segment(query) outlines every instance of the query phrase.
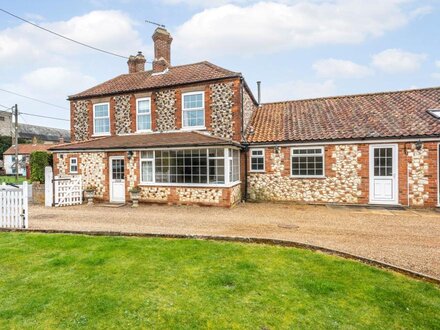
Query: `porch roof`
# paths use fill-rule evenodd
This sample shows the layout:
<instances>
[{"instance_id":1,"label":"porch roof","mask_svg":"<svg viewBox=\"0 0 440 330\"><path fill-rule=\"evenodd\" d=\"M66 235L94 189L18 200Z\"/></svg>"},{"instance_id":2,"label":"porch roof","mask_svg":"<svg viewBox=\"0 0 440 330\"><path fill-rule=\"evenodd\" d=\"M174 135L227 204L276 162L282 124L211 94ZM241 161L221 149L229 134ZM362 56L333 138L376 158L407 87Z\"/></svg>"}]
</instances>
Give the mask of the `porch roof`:
<instances>
[{"instance_id":1,"label":"porch roof","mask_svg":"<svg viewBox=\"0 0 440 330\"><path fill-rule=\"evenodd\" d=\"M219 146L242 146L238 143L227 139L212 136L201 132L192 131L190 132L163 132L114 136L102 137L80 142L58 145L50 148L50 150L55 152L68 151L91 150L108 150L129 149L152 148L165 148L188 147Z\"/></svg>"}]
</instances>

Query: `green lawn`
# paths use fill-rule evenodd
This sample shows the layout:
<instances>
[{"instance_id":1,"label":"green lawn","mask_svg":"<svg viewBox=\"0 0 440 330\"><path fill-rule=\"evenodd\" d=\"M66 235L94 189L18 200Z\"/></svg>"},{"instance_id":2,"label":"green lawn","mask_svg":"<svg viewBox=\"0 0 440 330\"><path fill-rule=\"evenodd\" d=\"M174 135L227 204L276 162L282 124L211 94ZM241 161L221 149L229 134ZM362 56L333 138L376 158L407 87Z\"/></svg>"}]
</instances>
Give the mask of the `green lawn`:
<instances>
[{"instance_id":1,"label":"green lawn","mask_svg":"<svg viewBox=\"0 0 440 330\"><path fill-rule=\"evenodd\" d=\"M15 177L16 176L0 176L0 184L4 183L2 182L9 183L16 183L20 184L27 179L25 178L27 177L21 176L18 177L18 182Z\"/></svg>"},{"instance_id":2,"label":"green lawn","mask_svg":"<svg viewBox=\"0 0 440 330\"><path fill-rule=\"evenodd\" d=\"M188 240L172 240L143 238L97 237L20 233L0 233L0 329L43 328L116 328L189 329L201 328L236 329L341 329L440 329L440 289L436 286L358 263L305 250L260 245Z\"/></svg>"}]
</instances>

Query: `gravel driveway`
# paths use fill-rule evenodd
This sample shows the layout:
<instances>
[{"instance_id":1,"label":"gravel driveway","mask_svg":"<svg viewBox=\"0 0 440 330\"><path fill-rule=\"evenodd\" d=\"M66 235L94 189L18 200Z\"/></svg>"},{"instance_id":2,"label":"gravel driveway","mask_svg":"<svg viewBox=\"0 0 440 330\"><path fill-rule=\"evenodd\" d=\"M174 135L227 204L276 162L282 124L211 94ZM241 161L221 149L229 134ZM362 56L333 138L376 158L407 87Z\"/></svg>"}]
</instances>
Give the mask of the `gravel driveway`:
<instances>
[{"instance_id":1,"label":"gravel driveway","mask_svg":"<svg viewBox=\"0 0 440 330\"><path fill-rule=\"evenodd\" d=\"M189 206L141 205L137 210L127 206L115 208L97 205L90 207L85 205L60 208L46 208L42 206L30 206L30 228L38 229L135 232L169 234L187 234L256 237L263 238L284 239L326 247L382 261L440 278L440 212L421 210L393 210L357 208L263 203L259 204L249 203L230 209Z\"/></svg>"}]
</instances>

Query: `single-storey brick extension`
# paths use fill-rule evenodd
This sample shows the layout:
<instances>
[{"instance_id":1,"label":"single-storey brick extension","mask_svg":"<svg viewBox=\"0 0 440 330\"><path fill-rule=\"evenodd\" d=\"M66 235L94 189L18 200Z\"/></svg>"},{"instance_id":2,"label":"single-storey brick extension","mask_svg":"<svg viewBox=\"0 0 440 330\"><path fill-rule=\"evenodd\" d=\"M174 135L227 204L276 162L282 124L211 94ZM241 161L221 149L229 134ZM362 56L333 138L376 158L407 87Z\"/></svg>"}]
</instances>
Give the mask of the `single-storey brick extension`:
<instances>
[{"instance_id":1,"label":"single-storey brick extension","mask_svg":"<svg viewBox=\"0 0 440 330\"><path fill-rule=\"evenodd\" d=\"M259 104L240 73L230 71L207 62L176 66L171 65L171 35L162 27L154 31L154 58L152 70L145 71L146 60L140 52L128 60L129 73L121 75L69 98L71 107L71 143L53 147L55 175L82 175L84 186L96 186L96 196L103 201L124 202L130 199L129 190L138 185L141 189L141 202L232 206L243 199L267 201L286 201L310 203L381 204L421 207L436 207L439 201L438 174L440 131L440 88L434 88Z\"/></svg>"}]
</instances>

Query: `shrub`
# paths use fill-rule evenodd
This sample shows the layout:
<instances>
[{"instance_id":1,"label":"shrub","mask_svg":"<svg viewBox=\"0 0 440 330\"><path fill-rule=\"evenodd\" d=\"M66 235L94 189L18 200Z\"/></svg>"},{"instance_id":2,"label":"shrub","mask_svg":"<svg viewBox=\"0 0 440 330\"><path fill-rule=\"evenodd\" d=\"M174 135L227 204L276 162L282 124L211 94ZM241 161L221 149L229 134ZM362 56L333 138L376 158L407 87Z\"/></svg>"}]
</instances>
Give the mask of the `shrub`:
<instances>
[{"instance_id":1,"label":"shrub","mask_svg":"<svg viewBox=\"0 0 440 330\"><path fill-rule=\"evenodd\" d=\"M47 166L51 166L52 162L52 154L49 153L45 151L36 151L31 153L30 158L31 178L30 176L31 181L39 181L40 183L44 183L45 179L45 167Z\"/></svg>"}]
</instances>

